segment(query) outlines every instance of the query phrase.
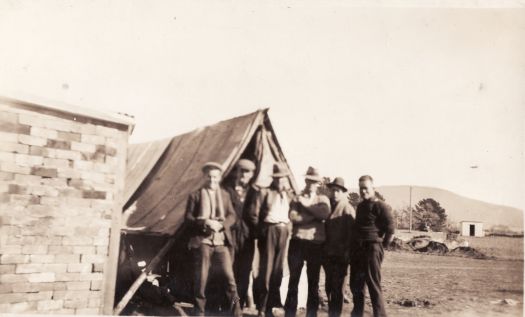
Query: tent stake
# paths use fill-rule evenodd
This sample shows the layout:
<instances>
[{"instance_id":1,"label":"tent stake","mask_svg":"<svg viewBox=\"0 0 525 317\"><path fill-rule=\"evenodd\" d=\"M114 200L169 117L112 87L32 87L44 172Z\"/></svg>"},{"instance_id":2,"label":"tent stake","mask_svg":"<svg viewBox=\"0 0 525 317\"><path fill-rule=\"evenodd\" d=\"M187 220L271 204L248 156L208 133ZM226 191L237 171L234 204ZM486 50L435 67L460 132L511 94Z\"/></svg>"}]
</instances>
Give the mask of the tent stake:
<instances>
[{"instance_id":1,"label":"tent stake","mask_svg":"<svg viewBox=\"0 0 525 317\"><path fill-rule=\"evenodd\" d=\"M175 243L176 237L171 237L167 242L145 269L132 285L125 295L123 297L115 308L113 312L114 315L119 315L124 309L142 284L146 279L147 275L154 269L163 258L173 245Z\"/></svg>"}]
</instances>

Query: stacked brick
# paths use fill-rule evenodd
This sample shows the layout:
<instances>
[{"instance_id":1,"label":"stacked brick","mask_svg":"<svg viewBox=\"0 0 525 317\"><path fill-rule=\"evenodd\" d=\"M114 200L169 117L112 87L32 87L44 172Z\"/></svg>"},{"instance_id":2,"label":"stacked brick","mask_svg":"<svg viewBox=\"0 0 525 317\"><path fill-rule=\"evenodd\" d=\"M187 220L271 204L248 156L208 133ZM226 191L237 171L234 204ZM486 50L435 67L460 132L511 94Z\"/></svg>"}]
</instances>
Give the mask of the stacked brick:
<instances>
[{"instance_id":1,"label":"stacked brick","mask_svg":"<svg viewBox=\"0 0 525 317\"><path fill-rule=\"evenodd\" d=\"M98 314L102 313L112 222L115 215L121 212L118 200L123 188L126 152L129 132L127 126L63 114L59 111L42 111L10 104L3 101L0 106L0 313Z\"/></svg>"}]
</instances>

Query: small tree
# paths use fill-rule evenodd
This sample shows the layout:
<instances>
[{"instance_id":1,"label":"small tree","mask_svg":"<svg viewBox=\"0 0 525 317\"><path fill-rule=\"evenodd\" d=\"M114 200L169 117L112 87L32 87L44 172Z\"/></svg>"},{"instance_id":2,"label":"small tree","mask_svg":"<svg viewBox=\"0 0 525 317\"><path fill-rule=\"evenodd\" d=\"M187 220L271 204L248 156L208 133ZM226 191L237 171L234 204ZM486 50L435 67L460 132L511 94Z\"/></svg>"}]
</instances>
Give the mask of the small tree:
<instances>
[{"instance_id":1,"label":"small tree","mask_svg":"<svg viewBox=\"0 0 525 317\"><path fill-rule=\"evenodd\" d=\"M410 227L410 210L408 206L406 206L400 209L395 209L393 212L394 217L396 222L396 228L399 229L409 229Z\"/></svg>"},{"instance_id":2,"label":"small tree","mask_svg":"<svg viewBox=\"0 0 525 317\"><path fill-rule=\"evenodd\" d=\"M415 206L413 213L414 227L418 230L424 230L429 228L433 231L442 231L446 223L447 218L446 214L445 209L440 206L439 202L431 198L427 198L418 202Z\"/></svg>"}]
</instances>

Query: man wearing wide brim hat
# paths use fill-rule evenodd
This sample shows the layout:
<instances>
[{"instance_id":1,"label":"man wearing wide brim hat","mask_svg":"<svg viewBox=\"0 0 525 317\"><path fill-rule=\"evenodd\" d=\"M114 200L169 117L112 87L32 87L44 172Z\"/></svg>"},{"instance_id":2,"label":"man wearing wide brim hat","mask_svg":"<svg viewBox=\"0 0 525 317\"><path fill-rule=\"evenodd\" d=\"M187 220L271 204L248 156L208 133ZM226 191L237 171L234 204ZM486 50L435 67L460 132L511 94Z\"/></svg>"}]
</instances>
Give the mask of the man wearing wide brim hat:
<instances>
[{"instance_id":1,"label":"man wearing wide brim hat","mask_svg":"<svg viewBox=\"0 0 525 317\"><path fill-rule=\"evenodd\" d=\"M348 190L345 186L345 183L343 178L341 177L335 177L333 181L327 184L326 186L330 189L336 188L341 190L341 191L345 193L349 191Z\"/></svg>"},{"instance_id":2,"label":"man wearing wide brim hat","mask_svg":"<svg viewBox=\"0 0 525 317\"><path fill-rule=\"evenodd\" d=\"M315 168L310 166L310 168L309 166L305 175L304 174L305 181L310 181L318 183L322 182L323 180L322 176L320 175L318 170Z\"/></svg>"},{"instance_id":3,"label":"man wearing wide brim hat","mask_svg":"<svg viewBox=\"0 0 525 317\"><path fill-rule=\"evenodd\" d=\"M296 315L298 302L298 287L302 269L306 261L307 268L308 292L306 316L316 316L319 304L319 294L318 296L320 268L322 264L323 246L326 236L324 222L330 214L330 203L328 197L318 193L318 189L323 179L317 169L309 167L305 176L305 181L306 185L302 193L295 198L291 205L290 218L293 225L292 236L290 242L288 254L288 264L290 272L290 277L285 305L285 317L292 317Z\"/></svg>"},{"instance_id":4,"label":"man wearing wide brim hat","mask_svg":"<svg viewBox=\"0 0 525 317\"><path fill-rule=\"evenodd\" d=\"M287 177L291 174L283 163L275 163L273 169L272 178L280 178Z\"/></svg>"},{"instance_id":5,"label":"man wearing wide brim hat","mask_svg":"<svg viewBox=\"0 0 525 317\"><path fill-rule=\"evenodd\" d=\"M355 211L348 201L348 191L342 177L337 177L327 185L331 194L331 213L329 217L325 222L326 234L326 239L324 247L324 257L323 265L325 273L325 288L329 303L329 311L328 313L330 317L337 317L341 315L343 303L343 286L348 267L348 259L350 236L355 217Z\"/></svg>"},{"instance_id":6,"label":"man wearing wide brim hat","mask_svg":"<svg viewBox=\"0 0 525 317\"><path fill-rule=\"evenodd\" d=\"M260 257L258 277L254 283L254 295L257 308L259 312L259 316L273 316L272 308L277 307L282 307L280 296L280 287L283 276L283 268L286 244L289 236L290 226L289 214L290 202L293 197L288 193L289 185L288 177L290 174L286 166L282 163L274 163L272 176L273 180L269 188L263 189L259 192L259 196L250 210L249 217L249 222L256 230L258 242L258 248Z\"/></svg>"}]
</instances>

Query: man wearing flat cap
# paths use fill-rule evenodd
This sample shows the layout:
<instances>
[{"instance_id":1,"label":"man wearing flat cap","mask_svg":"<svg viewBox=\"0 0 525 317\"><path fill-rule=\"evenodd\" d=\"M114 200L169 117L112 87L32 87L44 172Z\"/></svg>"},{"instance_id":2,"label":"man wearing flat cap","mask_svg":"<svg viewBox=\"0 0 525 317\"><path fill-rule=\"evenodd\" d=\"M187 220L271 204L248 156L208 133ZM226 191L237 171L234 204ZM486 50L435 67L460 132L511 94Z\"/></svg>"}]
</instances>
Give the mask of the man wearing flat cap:
<instances>
[{"instance_id":1,"label":"man wearing flat cap","mask_svg":"<svg viewBox=\"0 0 525 317\"><path fill-rule=\"evenodd\" d=\"M330 191L331 212L329 217L325 220L326 238L324 246L324 257L323 266L325 273L325 288L329 304L329 309L328 313L329 317L340 317L343 304L343 284L348 271L349 257L349 247L351 232L355 217L355 210L350 204L347 197L347 191L343 177L336 177L332 182L326 185Z\"/></svg>"},{"instance_id":2,"label":"man wearing flat cap","mask_svg":"<svg viewBox=\"0 0 525 317\"><path fill-rule=\"evenodd\" d=\"M230 194L233 205L237 218L236 227L232 232L233 243L230 249L233 260L233 268L240 300L241 309L246 304L247 296L255 249L255 245L254 228L250 226L247 220L248 216L248 210L257 198L258 189L253 184L256 166L251 160L245 159L240 159L235 166L233 178L226 186L225 188Z\"/></svg>"},{"instance_id":3,"label":"man wearing flat cap","mask_svg":"<svg viewBox=\"0 0 525 317\"><path fill-rule=\"evenodd\" d=\"M259 260L259 272L256 281L254 282L257 295L255 295L255 301L260 317L269 316L273 316L272 308L277 307L282 307L280 295L280 287L283 276L283 268L286 244L289 236L290 229L289 210L289 203L292 198L288 191L289 189L288 171L285 165L281 163L275 163L273 170L273 181L269 188L261 189L257 198L249 210L248 220L251 226L256 229L256 235L258 240Z\"/></svg>"},{"instance_id":4,"label":"man wearing flat cap","mask_svg":"<svg viewBox=\"0 0 525 317\"><path fill-rule=\"evenodd\" d=\"M307 299L306 316L317 316L317 312L319 304L319 280L320 270L322 263L323 247L326 237L324 221L330 216L330 203L328 197L318 193L318 189L323 179L316 168L309 167L305 176L305 181L306 185L301 194L297 196L291 204L290 217L293 226L293 230L288 253L288 264L290 272L290 277L287 296L285 306L285 317L292 317L296 316L298 301L298 287L302 269L306 261L307 267L308 295Z\"/></svg>"},{"instance_id":5,"label":"man wearing flat cap","mask_svg":"<svg viewBox=\"0 0 525 317\"><path fill-rule=\"evenodd\" d=\"M229 194L219 186L222 176L222 166L214 162L207 162L202 168L204 183L203 187L189 195L186 209L185 222L190 232L190 238L188 246L192 251L194 262L194 290L195 302L194 315L202 316L205 314L206 298L205 292L211 264L217 265L217 269L226 281L225 290L231 304L229 309L234 316L243 316L240 308L236 285L232 268L232 262L228 248L232 241L231 228L236 223L236 215Z\"/></svg>"}]
</instances>

